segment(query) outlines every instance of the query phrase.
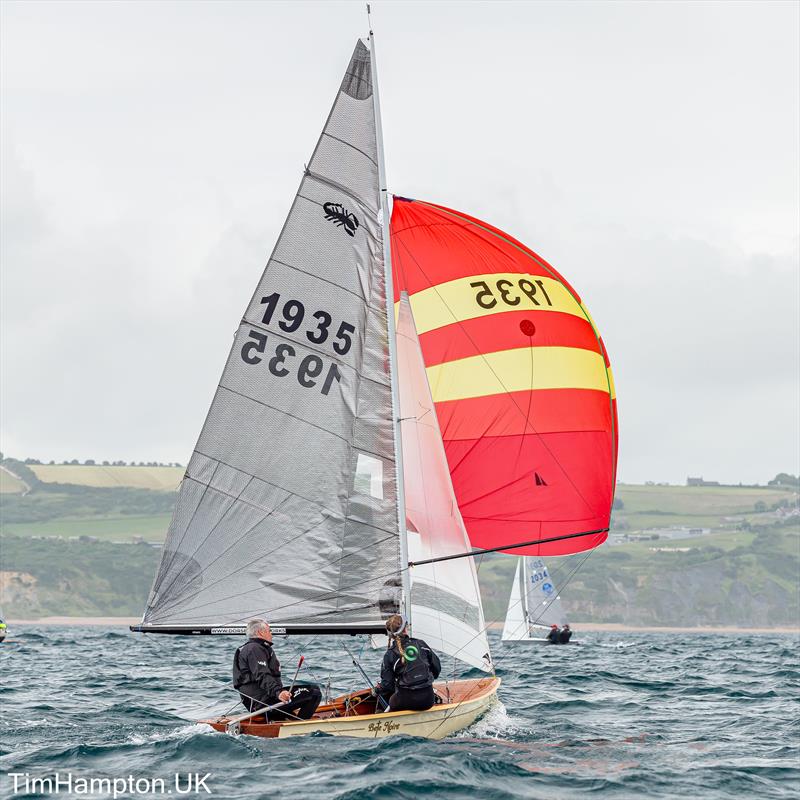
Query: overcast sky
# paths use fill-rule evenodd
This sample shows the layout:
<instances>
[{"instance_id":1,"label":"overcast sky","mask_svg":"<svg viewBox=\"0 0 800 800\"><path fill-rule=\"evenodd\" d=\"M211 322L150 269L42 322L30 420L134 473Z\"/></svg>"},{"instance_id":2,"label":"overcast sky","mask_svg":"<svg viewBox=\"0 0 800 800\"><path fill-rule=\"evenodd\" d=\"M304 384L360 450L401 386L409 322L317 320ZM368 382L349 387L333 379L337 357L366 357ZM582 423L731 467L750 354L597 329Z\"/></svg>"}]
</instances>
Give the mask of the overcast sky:
<instances>
[{"instance_id":1,"label":"overcast sky","mask_svg":"<svg viewBox=\"0 0 800 800\"><path fill-rule=\"evenodd\" d=\"M604 336L615 372L621 427L619 477L625 482L684 481L688 473L727 482L765 482L779 471L798 471L800 400L798 86L798 3L629 3L373 2L389 186L395 193L439 202L484 219L522 240L554 265L578 289ZM276 238L358 36L367 34L363 3L220 3L6 2L2 13L2 450L17 457L186 461L194 444L241 316Z\"/></svg>"}]
</instances>

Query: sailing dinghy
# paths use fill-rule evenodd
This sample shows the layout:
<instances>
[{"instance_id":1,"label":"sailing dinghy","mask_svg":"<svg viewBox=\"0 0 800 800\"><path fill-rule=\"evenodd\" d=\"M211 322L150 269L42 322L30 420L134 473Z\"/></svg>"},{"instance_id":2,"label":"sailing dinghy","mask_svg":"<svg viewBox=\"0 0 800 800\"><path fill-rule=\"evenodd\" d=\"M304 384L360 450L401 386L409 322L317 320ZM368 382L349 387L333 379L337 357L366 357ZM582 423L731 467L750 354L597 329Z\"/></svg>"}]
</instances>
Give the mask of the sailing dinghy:
<instances>
[{"instance_id":1,"label":"sailing dinghy","mask_svg":"<svg viewBox=\"0 0 800 800\"><path fill-rule=\"evenodd\" d=\"M526 556L518 558L514 579L512 584L502 636L502 642L528 642L534 644L551 644L545 637L547 630L554 624L561 627L568 621L553 579L543 559ZM571 640L568 644L578 644Z\"/></svg>"},{"instance_id":2,"label":"sailing dinghy","mask_svg":"<svg viewBox=\"0 0 800 800\"><path fill-rule=\"evenodd\" d=\"M249 618L266 618L275 634L385 634L384 620L401 611L414 634L432 647L490 675L484 678L443 681L434 687L440 702L427 711L376 714L375 699L368 688L322 705L310 721L269 723L261 712L202 720L216 729L276 738L322 731L336 735L376 737L404 733L438 739L472 723L495 701L499 680L494 676L474 563L452 485L411 308L405 299L396 331L388 233L389 213L385 185L373 38L358 42L281 234L242 319L212 403L186 471L142 622L131 629L148 634L242 635ZM409 552L424 563L409 574Z\"/></svg>"}]
</instances>

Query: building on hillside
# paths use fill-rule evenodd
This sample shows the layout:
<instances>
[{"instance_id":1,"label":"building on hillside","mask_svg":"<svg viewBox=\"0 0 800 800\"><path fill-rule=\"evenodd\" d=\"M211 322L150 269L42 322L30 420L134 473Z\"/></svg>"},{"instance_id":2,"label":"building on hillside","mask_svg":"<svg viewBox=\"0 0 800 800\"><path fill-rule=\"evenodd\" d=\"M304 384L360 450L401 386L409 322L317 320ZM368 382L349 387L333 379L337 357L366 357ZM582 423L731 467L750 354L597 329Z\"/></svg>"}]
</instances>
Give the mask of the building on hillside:
<instances>
[{"instance_id":1,"label":"building on hillside","mask_svg":"<svg viewBox=\"0 0 800 800\"><path fill-rule=\"evenodd\" d=\"M686 486L720 486L720 483L717 481L707 481L702 477L687 477Z\"/></svg>"}]
</instances>

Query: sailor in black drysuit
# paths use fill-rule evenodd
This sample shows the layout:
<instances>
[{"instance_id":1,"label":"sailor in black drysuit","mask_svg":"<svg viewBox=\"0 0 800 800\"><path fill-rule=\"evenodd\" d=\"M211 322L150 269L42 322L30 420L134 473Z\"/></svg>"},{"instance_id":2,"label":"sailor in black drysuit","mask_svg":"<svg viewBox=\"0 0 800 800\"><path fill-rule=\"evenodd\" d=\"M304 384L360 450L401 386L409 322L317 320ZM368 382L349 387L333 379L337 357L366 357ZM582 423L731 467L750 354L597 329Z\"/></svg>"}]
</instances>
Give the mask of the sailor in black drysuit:
<instances>
[{"instance_id":1,"label":"sailor in black drysuit","mask_svg":"<svg viewBox=\"0 0 800 800\"><path fill-rule=\"evenodd\" d=\"M561 644L560 633L557 625L553 624L548 634L547 639L551 644Z\"/></svg>"},{"instance_id":2,"label":"sailor in black drysuit","mask_svg":"<svg viewBox=\"0 0 800 800\"><path fill-rule=\"evenodd\" d=\"M388 699L389 711L412 710L425 710L435 705L436 699L432 682L439 676L441 669L440 660L434 651L422 640L408 637L405 621L401 615L393 615L386 623L387 631L391 638L391 643L383 658L380 682L376 688L379 693L384 699Z\"/></svg>"},{"instance_id":3,"label":"sailor in black drysuit","mask_svg":"<svg viewBox=\"0 0 800 800\"><path fill-rule=\"evenodd\" d=\"M239 691L242 702L249 711L255 711L270 705L282 703L281 708L268 712L268 721L310 719L321 701L321 692L316 685L304 685L290 690L282 686L280 665L272 646L272 634L268 624L262 620L251 620L247 627L249 639L246 644L237 649L233 662L233 686Z\"/></svg>"},{"instance_id":4,"label":"sailor in black drysuit","mask_svg":"<svg viewBox=\"0 0 800 800\"><path fill-rule=\"evenodd\" d=\"M565 624L560 632L559 637L559 644L568 644L570 640L572 633L569 625Z\"/></svg>"}]
</instances>

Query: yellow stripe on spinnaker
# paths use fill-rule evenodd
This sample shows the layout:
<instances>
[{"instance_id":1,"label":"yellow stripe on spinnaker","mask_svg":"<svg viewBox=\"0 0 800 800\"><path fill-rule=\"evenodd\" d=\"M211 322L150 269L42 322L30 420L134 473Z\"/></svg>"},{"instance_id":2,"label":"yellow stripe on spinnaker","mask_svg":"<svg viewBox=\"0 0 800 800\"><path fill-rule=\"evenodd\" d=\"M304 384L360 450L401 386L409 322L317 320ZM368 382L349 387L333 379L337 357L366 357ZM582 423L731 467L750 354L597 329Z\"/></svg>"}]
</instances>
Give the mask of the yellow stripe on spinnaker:
<instances>
[{"instance_id":1,"label":"yellow stripe on spinnaker","mask_svg":"<svg viewBox=\"0 0 800 800\"><path fill-rule=\"evenodd\" d=\"M522 273L493 273L466 277L442 283L411 295L410 299L417 331L420 334L460 321L498 313L526 310L558 311L585 318L584 310L562 283L549 277L535 276ZM520 286L519 281L527 281L528 295ZM474 285L482 282L487 286Z\"/></svg>"},{"instance_id":2,"label":"yellow stripe on spinnaker","mask_svg":"<svg viewBox=\"0 0 800 800\"><path fill-rule=\"evenodd\" d=\"M583 349L566 347L527 347L490 353L456 360L427 368L427 375L434 401L438 402L534 389L588 389L609 392L609 379L602 354Z\"/></svg>"}]
</instances>

